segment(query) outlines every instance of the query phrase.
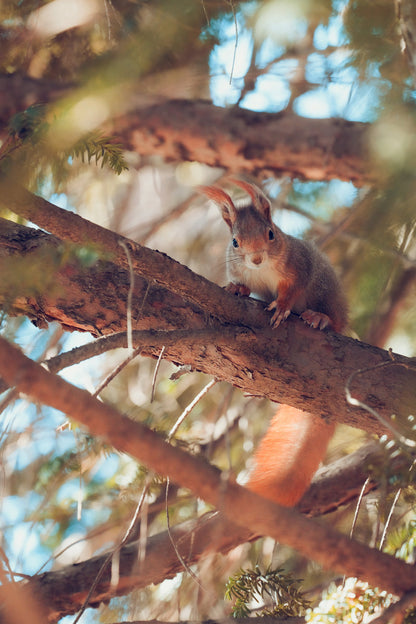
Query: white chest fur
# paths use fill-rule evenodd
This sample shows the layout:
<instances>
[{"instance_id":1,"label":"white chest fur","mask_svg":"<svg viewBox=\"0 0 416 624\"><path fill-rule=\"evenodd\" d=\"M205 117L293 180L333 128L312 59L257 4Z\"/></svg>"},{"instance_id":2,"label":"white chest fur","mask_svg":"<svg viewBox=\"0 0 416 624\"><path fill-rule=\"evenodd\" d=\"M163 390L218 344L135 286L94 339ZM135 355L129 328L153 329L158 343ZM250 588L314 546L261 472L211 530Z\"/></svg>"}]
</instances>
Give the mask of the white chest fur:
<instances>
[{"instance_id":1,"label":"white chest fur","mask_svg":"<svg viewBox=\"0 0 416 624\"><path fill-rule=\"evenodd\" d=\"M253 294L257 294L263 301L270 302L277 297L277 292L278 276L276 270L272 265L267 256L260 265L253 265L249 260L238 263L238 270L233 270L234 263L229 264L229 277L230 281L240 283L246 285Z\"/></svg>"}]
</instances>

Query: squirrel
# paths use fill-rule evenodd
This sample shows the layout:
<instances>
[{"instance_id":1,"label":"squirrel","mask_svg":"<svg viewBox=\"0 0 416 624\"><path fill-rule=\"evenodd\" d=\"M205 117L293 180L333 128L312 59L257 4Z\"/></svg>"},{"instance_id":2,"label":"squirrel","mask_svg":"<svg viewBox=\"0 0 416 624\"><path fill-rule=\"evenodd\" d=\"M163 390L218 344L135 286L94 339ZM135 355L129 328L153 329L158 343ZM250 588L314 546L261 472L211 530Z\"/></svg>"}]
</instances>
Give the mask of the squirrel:
<instances>
[{"instance_id":1,"label":"squirrel","mask_svg":"<svg viewBox=\"0 0 416 624\"><path fill-rule=\"evenodd\" d=\"M219 187L209 186L200 187L200 191L215 202L221 209L222 217L232 233L226 252L227 276L229 280L227 290L239 296L247 296L254 293L268 303L267 310L272 311L271 324L276 329L293 311L307 324L320 330L328 328L341 333L347 325L347 303L339 281L328 259L309 241L298 239L282 232L271 219L271 202L257 186L238 179L231 179L233 183L245 191L250 199L235 203L227 193ZM262 496L287 507L295 506L306 490L325 455L330 440L334 434L335 425L301 410L284 405L279 408L255 454L254 465L246 487Z\"/></svg>"}]
</instances>

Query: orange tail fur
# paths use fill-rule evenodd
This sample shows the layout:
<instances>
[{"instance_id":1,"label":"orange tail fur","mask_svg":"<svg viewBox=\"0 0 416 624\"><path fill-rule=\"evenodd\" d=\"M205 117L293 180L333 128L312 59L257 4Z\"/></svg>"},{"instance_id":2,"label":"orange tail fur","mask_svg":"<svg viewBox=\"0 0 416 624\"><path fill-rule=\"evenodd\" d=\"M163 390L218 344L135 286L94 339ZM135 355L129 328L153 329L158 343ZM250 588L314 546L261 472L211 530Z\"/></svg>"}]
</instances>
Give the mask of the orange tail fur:
<instances>
[{"instance_id":1,"label":"orange tail fur","mask_svg":"<svg viewBox=\"0 0 416 624\"><path fill-rule=\"evenodd\" d=\"M298 502L308 487L314 474L325 456L328 444L333 435L335 425L327 422L323 419L289 406L282 406L273 418L269 428L255 453L255 465L247 484L248 488L262 496L287 507L292 507Z\"/></svg>"}]
</instances>

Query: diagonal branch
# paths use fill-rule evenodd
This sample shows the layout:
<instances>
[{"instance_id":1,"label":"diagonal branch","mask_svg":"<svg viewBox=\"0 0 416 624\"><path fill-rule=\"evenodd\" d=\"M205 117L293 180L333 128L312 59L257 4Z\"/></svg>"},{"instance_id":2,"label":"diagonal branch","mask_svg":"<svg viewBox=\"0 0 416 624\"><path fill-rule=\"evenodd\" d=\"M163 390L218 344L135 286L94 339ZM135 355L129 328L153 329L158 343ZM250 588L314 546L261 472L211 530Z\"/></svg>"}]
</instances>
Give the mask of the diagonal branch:
<instances>
[{"instance_id":1,"label":"diagonal branch","mask_svg":"<svg viewBox=\"0 0 416 624\"><path fill-rule=\"evenodd\" d=\"M183 566L172 546L173 541L182 558L188 566L196 563L209 554L215 552L226 553L240 543L254 539L254 535L230 523L219 513L208 512L196 519L187 521L160 533L147 539L145 565L137 566L137 543L123 547L120 552L120 584L115 588L111 586L111 568L108 566L92 597L93 606L98 606L100 601L107 601L116 595L124 595L135 589L141 589L152 583L156 584L183 571ZM338 461L325 467L319 471L309 491L300 502L299 508L301 512L316 515L340 505L359 493L368 475L364 467L379 460L380 447L372 443L347 457L347 463ZM78 611L85 599L88 590L105 560L106 555L100 555L83 562L63 567L61 570L47 572L33 578L30 583L36 593L49 607L49 620L55 620ZM333 480L337 479L337 489L333 489Z\"/></svg>"},{"instance_id":2,"label":"diagonal branch","mask_svg":"<svg viewBox=\"0 0 416 624\"><path fill-rule=\"evenodd\" d=\"M234 298L217 286L205 280L197 283L201 286L193 295L196 302L207 284L204 300L209 311L211 304L220 317L202 311L201 307L184 302L182 298L157 285L147 290L146 282L136 276L133 309L141 312L134 320L133 329L143 331L134 334L134 346L142 348L142 353L154 357L159 355L161 347L165 346L164 357L179 365L184 365L229 382L253 396L261 396L370 431L380 433L388 431L378 420L364 411L348 405L345 398L345 385L348 378L355 375L350 390L353 396L377 411L385 419L397 414L399 426L416 408L415 371L411 360L397 354L393 360L388 352L330 332L316 332L292 317L276 331L268 327L268 316L257 301ZM113 334L81 349L89 358L107 349L126 346L126 335L113 333L125 329L126 303L129 284L128 272L107 261L87 270L73 265L61 268L54 277L60 291L56 294L49 293L35 297L31 291L24 297L22 292L14 306L14 314L28 314L29 303L32 314L48 321L57 320L66 327L78 328L96 333ZM50 235L13 224L8 233L0 232L0 246L13 258L13 252L26 254L37 245L50 244ZM185 280L183 290L188 291L200 278L169 258L162 256L173 277L178 272ZM149 265L142 264L142 272L151 273L152 259ZM227 321L232 316L243 320L232 325ZM61 360L77 357L77 352L61 356ZM219 296L209 300L210 290ZM225 305L218 311L218 301Z\"/></svg>"},{"instance_id":3,"label":"diagonal branch","mask_svg":"<svg viewBox=\"0 0 416 624\"><path fill-rule=\"evenodd\" d=\"M62 240L68 241L81 245L93 245L111 257L113 262L124 269L129 270L128 260L122 244L128 246L134 272L150 282L164 287L213 315L236 324L244 322L240 306L232 303L233 298L216 285L201 276L198 276L187 267L161 253L142 246L135 242L66 210L60 208L44 199L29 192L3 175L0 175L0 205L33 223ZM246 321L255 325L257 315L247 308Z\"/></svg>"},{"instance_id":4,"label":"diagonal branch","mask_svg":"<svg viewBox=\"0 0 416 624\"><path fill-rule=\"evenodd\" d=\"M329 527L325 527L313 520L305 518L296 511L275 505L225 478L218 469L168 444L160 436L139 423L133 422L109 406L101 403L85 391L73 386L23 355L17 348L0 337L0 373L7 382L35 400L60 410L87 426L91 432L107 441L120 451L130 454L152 470L162 475L168 475L172 481L188 489L221 511L229 521L236 522L244 530L257 535L269 535L281 542L301 551L304 555L318 562L325 568L365 580L374 585L400 595L406 592L416 590L416 581L412 567L393 557L377 551L346 537Z\"/></svg>"}]
</instances>

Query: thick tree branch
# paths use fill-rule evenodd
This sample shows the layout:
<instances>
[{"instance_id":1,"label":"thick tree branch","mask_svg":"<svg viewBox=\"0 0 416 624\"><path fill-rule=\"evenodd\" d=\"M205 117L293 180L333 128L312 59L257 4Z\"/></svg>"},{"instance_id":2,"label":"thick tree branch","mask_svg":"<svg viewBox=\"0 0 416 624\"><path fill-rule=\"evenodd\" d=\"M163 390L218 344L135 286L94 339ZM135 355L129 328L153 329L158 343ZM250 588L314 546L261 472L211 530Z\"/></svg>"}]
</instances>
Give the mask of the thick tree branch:
<instances>
[{"instance_id":1,"label":"thick tree branch","mask_svg":"<svg viewBox=\"0 0 416 624\"><path fill-rule=\"evenodd\" d=\"M375 180L375 172L371 170L367 149L367 139L368 125L339 119L309 119L297 116L290 112L272 114L255 112L238 108L220 108L207 101L170 100L132 112L113 122L113 131L128 148L144 155L159 155L167 160L180 161L197 161L234 172L248 172L259 175L281 174L312 180L327 180L335 178L351 181L359 186Z\"/></svg>"},{"instance_id":2,"label":"thick tree branch","mask_svg":"<svg viewBox=\"0 0 416 624\"><path fill-rule=\"evenodd\" d=\"M204 310L229 322L241 323L245 320L251 324L256 324L256 313L248 306L245 316L241 317L241 308L237 303L233 305L228 294L214 284L192 272L189 268L169 258L164 254L142 246L135 242L87 220L71 212L64 210L40 197L30 193L0 174L0 205L35 224L59 238L80 245L93 245L107 255L121 268L128 269L129 265L125 249L126 245L129 251L134 272L153 284L165 287L171 292L179 295L191 303L195 303Z\"/></svg>"},{"instance_id":3,"label":"thick tree branch","mask_svg":"<svg viewBox=\"0 0 416 624\"><path fill-rule=\"evenodd\" d=\"M114 120L112 124L112 131L126 148L143 155L158 155L167 160L180 161L187 160L200 162L234 172L246 171L258 175L281 174L313 180L328 180L334 178L352 181L359 186L374 181L376 173L370 169L367 148L368 124L337 119L309 119L297 116L290 112L274 113L259 113L236 107L224 108L214 106L210 101L196 100L165 100L161 98L159 103L142 107ZM15 74L10 76L0 75L0 89L4 95L0 116L0 125L8 123L10 115L40 101L52 101L75 85L68 84L56 84L22 75Z\"/></svg>"},{"instance_id":4,"label":"thick tree branch","mask_svg":"<svg viewBox=\"0 0 416 624\"><path fill-rule=\"evenodd\" d=\"M254 535L228 522L222 514L210 512L196 519L188 521L171 528L170 535L167 530L149 538L146 544L146 556L144 565L137 566L137 543L123 547L120 551L120 582L116 589L111 586L111 565L108 565L104 575L92 597L92 604L97 607L100 601L107 601L116 595L123 595L135 589L139 589L162 581L184 571L183 566L172 546L172 539L183 560L189 565L193 565L206 555L215 552L227 553L230 549L245 541L254 540ZM364 466L376 463L380 460L380 446L371 443L347 457L347 462L339 460L325 467L318 472L310 489L299 504L299 510L310 515L318 515L344 503L359 493L368 475ZM85 600L88 590L105 560L106 555L101 555L77 564L69 565L57 571L46 572L34 578L30 583L43 602L49 605L49 620L54 621L65 615L77 612ZM338 484L336 490L332 489L335 477Z\"/></svg>"},{"instance_id":5,"label":"thick tree branch","mask_svg":"<svg viewBox=\"0 0 416 624\"><path fill-rule=\"evenodd\" d=\"M330 332L316 332L292 317L277 330L271 330L268 324L269 318L257 301L234 298L220 288L167 257L162 257L176 285L176 271L182 276L183 291L188 292L198 283L198 290L192 294L196 302L200 293L204 308L185 303L182 298L158 286L147 289L146 283L137 277L133 308L137 313L132 329L159 327L175 331L148 331L135 335L135 344L145 354L157 357L165 345L164 357L179 365L186 364L197 370L229 382L253 396L261 396L377 433L386 432L386 428L373 416L362 410L348 405L345 398L345 387L349 376L356 374L350 388L353 395L379 412L387 420L393 414L404 419L416 409L415 371L411 369L413 361L397 355L393 362L388 352ZM49 293L37 298L32 293L13 302L14 312L28 314L28 308L41 314L41 318L60 321L64 326L108 334L125 328L126 306L129 278L128 272L108 261L87 270L73 265L59 269L56 274L57 294ZM1 248L10 255L23 249L26 254L38 244L56 244L46 234L33 231L13 224L11 231L0 237ZM106 349L127 346L125 333L102 338L94 347L84 347L92 356L108 342ZM154 263L153 254L162 255L147 249L151 263L142 262L140 271L150 274ZM239 319L234 327L229 324L229 318ZM215 314L209 314L211 301ZM218 310L218 301L222 301L222 310Z\"/></svg>"},{"instance_id":6,"label":"thick tree branch","mask_svg":"<svg viewBox=\"0 0 416 624\"><path fill-rule=\"evenodd\" d=\"M412 572L413 568L406 563L347 538L330 527L326 527L302 516L296 511L275 505L240 486L225 479L217 469L177 448L172 447L159 436L139 423L133 422L109 406L100 402L85 391L77 388L32 361L4 339L0 337L0 373L9 384L38 401L62 411L86 426L91 432L107 441L120 451L128 453L157 473L170 476L172 481L185 487L217 508L233 523L237 518L240 528L259 535L269 535L281 542L301 551L304 555L319 562L323 567L365 580L374 585L399 595L416 589L416 579Z\"/></svg>"},{"instance_id":7,"label":"thick tree branch","mask_svg":"<svg viewBox=\"0 0 416 624\"><path fill-rule=\"evenodd\" d=\"M45 233L0 218L0 297L3 307L11 314L25 314L38 326L46 326L47 322L56 321L69 331L77 330L90 332L94 335L114 333L126 329L127 303L131 277L121 261L120 266L110 261L99 261L87 269L72 255L63 266L59 259L62 252L62 240ZM199 306L195 306L169 291L136 275L132 304L134 312L134 327L145 329L156 327L167 329L186 326L190 329L204 328L207 316ZM38 287L33 288L30 269L36 265L40 276L37 280ZM175 263L170 265L174 276L179 263ZM226 295L222 289L212 284L216 291ZM152 255L153 261L157 261L159 255L155 252L156 256ZM192 274L197 282L200 276ZM102 250L105 257L107 251Z\"/></svg>"}]
</instances>

